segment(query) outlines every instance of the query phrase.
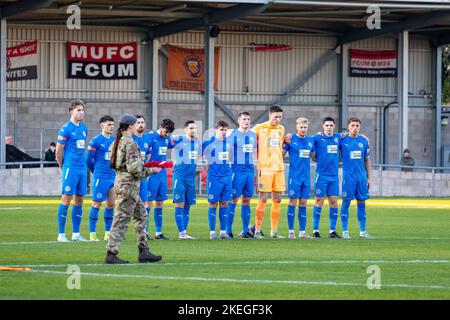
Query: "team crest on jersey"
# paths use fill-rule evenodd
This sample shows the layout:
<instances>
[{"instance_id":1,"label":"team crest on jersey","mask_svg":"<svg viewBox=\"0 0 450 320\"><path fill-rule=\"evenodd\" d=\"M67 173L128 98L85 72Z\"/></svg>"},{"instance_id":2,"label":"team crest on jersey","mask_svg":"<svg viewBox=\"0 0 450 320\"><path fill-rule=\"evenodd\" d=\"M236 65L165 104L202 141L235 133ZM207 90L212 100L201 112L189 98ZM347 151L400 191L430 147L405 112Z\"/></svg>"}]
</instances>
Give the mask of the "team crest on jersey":
<instances>
[{"instance_id":1,"label":"team crest on jersey","mask_svg":"<svg viewBox=\"0 0 450 320\"><path fill-rule=\"evenodd\" d=\"M338 139L337 136L334 140L337 144L338 140Z\"/></svg>"},{"instance_id":2,"label":"team crest on jersey","mask_svg":"<svg viewBox=\"0 0 450 320\"><path fill-rule=\"evenodd\" d=\"M148 149L146 148L148 148L148 144L146 143L144 143L144 148Z\"/></svg>"},{"instance_id":3,"label":"team crest on jersey","mask_svg":"<svg viewBox=\"0 0 450 320\"><path fill-rule=\"evenodd\" d=\"M294 193L294 190L290 190L289 193L291 196L294 195L295 191Z\"/></svg>"},{"instance_id":4,"label":"team crest on jersey","mask_svg":"<svg viewBox=\"0 0 450 320\"><path fill-rule=\"evenodd\" d=\"M98 197L96 198L101 198L102 196L101 192L100 194L99 192L96 196Z\"/></svg>"},{"instance_id":5,"label":"team crest on jersey","mask_svg":"<svg viewBox=\"0 0 450 320\"><path fill-rule=\"evenodd\" d=\"M236 191L236 189L232 189L232 194L236 194L237 189Z\"/></svg>"},{"instance_id":6,"label":"team crest on jersey","mask_svg":"<svg viewBox=\"0 0 450 320\"><path fill-rule=\"evenodd\" d=\"M70 186L66 186L65 189L66 193L67 192L71 191L71 187Z\"/></svg>"},{"instance_id":7,"label":"team crest on jersey","mask_svg":"<svg viewBox=\"0 0 450 320\"><path fill-rule=\"evenodd\" d=\"M263 188L265 186L262 184L263 183L259 184L259 188Z\"/></svg>"},{"instance_id":8,"label":"team crest on jersey","mask_svg":"<svg viewBox=\"0 0 450 320\"><path fill-rule=\"evenodd\" d=\"M361 149L363 146L363 145L360 141L360 143L358 143L358 145Z\"/></svg>"},{"instance_id":9,"label":"team crest on jersey","mask_svg":"<svg viewBox=\"0 0 450 320\"><path fill-rule=\"evenodd\" d=\"M317 194L321 194L321 190L319 189L317 189L316 192Z\"/></svg>"},{"instance_id":10,"label":"team crest on jersey","mask_svg":"<svg viewBox=\"0 0 450 320\"><path fill-rule=\"evenodd\" d=\"M208 197L209 199L213 199L214 197L214 195L213 194L209 194Z\"/></svg>"},{"instance_id":11,"label":"team crest on jersey","mask_svg":"<svg viewBox=\"0 0 450 320\"><path fill-rule=\"evenodd\" d=\"M180 195L178 194L176 194L175 199L178 199L176 200L180 199Z\"/></svg>"},{"instance_id":12,"label":"team crest on jersey","mask_svg":"<svg viewBox=\"0 0 450 320\"><path fill-rule=\"evenodd\" d=\"M345 197L347 196L347 193L346 192L342 192L342 196Z\"/></svg>"},{"instance_id":13,"label":"team crest on jersey","mask_svg":"<svg viewBox=\"0 0 450 320\"><path fill-rule=\"evenodd\" d=\"M83 136L86 137L86 132L83 131Z\"/></svg>"},{"instance_id":14,"label":"team crest on jersey","mask_svg":"<svg viewBox=\"0 0 450 320\"><path fill-rule=\"evenodd\" d=\"M311 149L312 147L312 143L310 141L308 144Z\"/></svg>"}]
</instances>

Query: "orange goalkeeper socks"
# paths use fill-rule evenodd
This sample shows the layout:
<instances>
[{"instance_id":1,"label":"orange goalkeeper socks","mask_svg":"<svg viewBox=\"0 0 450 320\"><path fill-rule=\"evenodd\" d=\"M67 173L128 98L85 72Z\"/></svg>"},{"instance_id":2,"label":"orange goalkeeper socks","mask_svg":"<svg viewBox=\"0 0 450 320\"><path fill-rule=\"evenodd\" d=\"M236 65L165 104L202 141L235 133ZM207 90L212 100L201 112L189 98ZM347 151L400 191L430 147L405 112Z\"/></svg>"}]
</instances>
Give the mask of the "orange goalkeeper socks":
<instances>
[{"instance_id":1,"label":"orange goalkeeper socks","mask_svg":"<svg viewBox=\"0 0 450 320\"><path fill-rule=\"evenodd\" d=\"M264 215L265 214L266 202L259 200L256 208L255 223L255 228L259 230L260 230L263 223Z\"/></svg>"},{"instance_id":2,"label":"orange goalkeeper socks","mask_svg":"<svg viewBox=\"0 0 450 320\"><path fill-rule=\"evenodd\" d=\"M271 215L271 230L272 230L276 231L278 227L280 216L281 207L281 203L279 202L272 202Z\"/></svg>"}]
</instances>

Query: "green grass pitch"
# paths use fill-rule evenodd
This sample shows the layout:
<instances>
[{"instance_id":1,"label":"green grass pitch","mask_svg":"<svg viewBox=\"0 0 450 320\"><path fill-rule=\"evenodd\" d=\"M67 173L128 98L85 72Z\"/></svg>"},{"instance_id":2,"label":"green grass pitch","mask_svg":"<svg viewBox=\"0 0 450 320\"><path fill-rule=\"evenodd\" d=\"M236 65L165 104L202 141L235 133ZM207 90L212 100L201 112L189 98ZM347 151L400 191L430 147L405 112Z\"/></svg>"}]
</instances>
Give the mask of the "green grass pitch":
<instances>
[{"instance_id":1,"label":"green grass pitch","mask_svg":"<svg viewBox=\"0 0 450 320\"><path fill-rule=\"evenodd\" d=\"M349 228L353 239L328 239L328 209L324 208L321 221L321 233L324 238L315 240L264 239L224 240L209 240L206 204L202 204L192 207L189 231L197 240L178 240L173 214L173 205L167 202L164 212L164 235L171 237L170 241L149 241L151 251L164 257L161 263L143 265L137 263L137 248L133 225L129 226L127 237L121 248L120 257L130 260L131 265L115 266L103 264L105 253L105 242L67 243L56 243L57 231L56 204L0 204L0 266L29 266L33 271L0 271L0 299L210 299L214 300L273 299L450 299L450 209L374 207L368 206L368 231L375 236L374 240L359 239L355 207L351 206ZM67 272L67 265L77 265L80 270L80 289L70 290L67 285L72 274ZM370 267L379 269L380 289L368 289L367 282L374 284ZM286 212L287 205L283 203L279 232L287 236ZM82 234L87 238L89 205L85 205L83 211ZM238 206L233 232L237 234L241 225L240 210ZM98 235L103 239L103 209L98 221ZM267 209L263 229L268 233L270 226L270 215ZM312 208L308 206L308 229L310 232L312 220ZM68 212L67 235L71 235L70 211ZM252 224L253 220L256 200L252 200ZM337 228L340 234L340 221ZM154 225L151 219L151 231Z\"/></svg>"}]
</instances>

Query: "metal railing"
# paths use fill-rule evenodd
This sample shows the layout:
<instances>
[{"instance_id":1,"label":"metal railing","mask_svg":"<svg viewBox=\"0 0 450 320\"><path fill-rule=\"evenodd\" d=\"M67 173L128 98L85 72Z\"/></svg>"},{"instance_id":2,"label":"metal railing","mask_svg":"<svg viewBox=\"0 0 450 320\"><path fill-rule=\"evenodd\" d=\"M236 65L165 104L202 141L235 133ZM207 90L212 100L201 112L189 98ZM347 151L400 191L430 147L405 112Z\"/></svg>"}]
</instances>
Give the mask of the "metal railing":
<instances>
[{"instance_id":1,"label":"metal railing","mask_svg":"<svg viewBox=\"0 0 450 320\"><path fill-rule=\"evenodd\" d=\"M0 161L0 169L22 169L26 166L30 166L30 168L43 168L48 166L46 165L51 165L51 167L55 166L59 166L58 165L56 161L45 161L41 160L39 161L32 161L12 162L7 162L1 163Z\"/></svg>"},{"instance_id":2,"label":"metal railing","mask_svg":"<svg viewBox=\"0 0 450 320\"><path fill-rule=\"evenodd\" d=\"M382 171L398 171L402 172L407 175L408 173L412 173L420 171L424 171L427 173L431 173L431 187L432 189L431 196L434 197L436 196L436 174L446 173L450 173L450 167L438 167L416 166L393 165L387 164L372 164L373 172L375 169L378 171L378 175L379 193L383 196L383 176Z\"/></svg>"}]
</instances>

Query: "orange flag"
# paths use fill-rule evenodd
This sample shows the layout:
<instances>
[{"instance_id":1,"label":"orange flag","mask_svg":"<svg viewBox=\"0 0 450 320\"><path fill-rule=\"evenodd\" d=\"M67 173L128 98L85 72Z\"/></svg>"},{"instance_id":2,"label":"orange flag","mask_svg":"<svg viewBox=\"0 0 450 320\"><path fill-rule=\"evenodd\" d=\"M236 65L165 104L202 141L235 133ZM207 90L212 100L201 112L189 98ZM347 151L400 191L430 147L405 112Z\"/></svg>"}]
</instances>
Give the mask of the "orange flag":
<instances>
[{"instance_id":1,"label":"orange flag","mask_svg":"<svg viewBox=\"0 0 450 320\"><path fill-rule=\"evenodd\" d=\"M169 45L167 45L168 53L168 63L166 77L165 87L169 89L176 90L199 91L204 91L205 67L205 49L193 49L185 48ZM218 90L219 52L219 48L215 48L214 57L214 90Z\"/></svg>"}]
</instances>

